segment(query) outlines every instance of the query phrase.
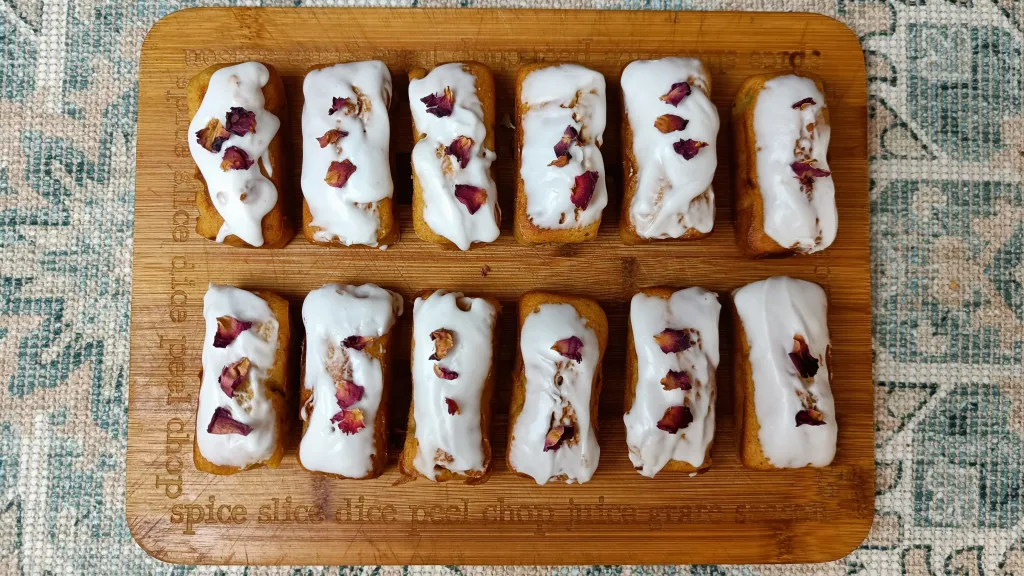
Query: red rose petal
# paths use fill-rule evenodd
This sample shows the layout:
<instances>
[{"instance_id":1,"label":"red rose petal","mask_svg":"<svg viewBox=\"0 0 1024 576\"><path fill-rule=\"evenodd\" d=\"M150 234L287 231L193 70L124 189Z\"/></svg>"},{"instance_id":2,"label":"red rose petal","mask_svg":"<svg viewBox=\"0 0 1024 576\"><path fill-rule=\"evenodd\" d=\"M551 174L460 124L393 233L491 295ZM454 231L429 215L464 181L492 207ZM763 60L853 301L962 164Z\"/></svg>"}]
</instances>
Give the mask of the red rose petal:
<instances>
[{"instance_id":1,"label":"red rose petal","mask_svg":"<svg viewBox=\"0 0 1024 576\"><path fill-rule=\"evenodd\" d=\"M585 210L591 201L594 194L599 176L598 171L588 171L575 177L575 182L571 194L571 201L577 209Z\"/></svg>"},{"instance_id":2,"label":"red rose petal","mask_svg":"<svg viewBox=\"0 0 1024 576\"><path fill-rule=\"evenodd\" d=\"M485 189L475 186L460 184L456 184L455 189L455 196L457 200L465 206L471 215L475 214L486 202L487 198L487 194Z\"/></svg>"},{"instance_id":3,"label":"red rose petal","mask_svg":"<svg viewBox=\"0 0 1024 576\"><path fill-rule=\"evenodd\" d=\"M449 86L445 88L442 94L431 94L420 99L426 106L426 111L438 117L446 117L451 115L454 105L454 96Z\"/></svg>"},{"instance_id":4,"label":"red rose petal","mask_svg":"<svg viewBox=\"0 0 1024 576\"><path fill-rule=\"evenodd\" d=\"M250 362L247 357L242 359L224 367L219 379L219 383L222 390L228 397L234 397L235 389L239 386L246 380L250 367Z\"/></svg>"},{"instance_id":5,"label":"red rose petal","mask_svg":"<svg viewBox=\"0 0 1024 576\"><path fill-rule=\"evenodd\" d=\"M666 114L658 117L655 121L654 126L662 133L670 133L676 131L681 131L685 129L688 124L689 120L683 118L679 116L671 114Z\"/></svg>"},{"instance_id":6,"label":"red rose petal","mask_svg":"<svg viewBox=\"0 0 1024 576\"><path fill-rule=\"evenodd\" d=\"M436 376L444 380L454 380L458 378L458 373L452 370L442 367L438 364L435 364L433 369Z\"/></svg>"},{"instance_id":7,"label":"red rose petal","mask_svg":"<svg viewBox=\"0 0 1024 576\"><path fill-rule=\"evenodd\" d=\"M250 132L255 133L256 129L256 118L255 113L240 107L232 107L227 114L225 127L228 132L239 136L243 136Z\"/></svg>"},{"instance_id":8,"label":"red rose petal","mask_svg":"<svg viewBox=\"0 0 1024 576\"><path fill-rule=\"evenodd\" d=\"M796 427L803 425L818 426L826 424L825 423L823 415L820 411L812 408L798 411L795 416Z\"/></svg>"},{"instance_id":9,"label":"red rose petal","mask_svg":"<svg viewBox=\"0 0 1024 576\"><path fill-rule=\"evenodd\" d=\"M691 93L690 85L686 82L673 83L668 93L659 98L664 101L673 106L677 106L683 99Z\"/></svg>"},{"instance_id":10,"label":"red rose petal","mask_svg":"<svg viewBox=\"0 0 1024 576\"><path fill-rule=\"evenodd\" d=\"M662 385L664 390L673 390L677 389L688 390L692 389L692 385L689 377L685 372L670 370L660 382Z\"/></svg>"},{"instance_id":11,"label":"red rose petal","mask_svg":"<svg viewBox=\"0 0 1024 576\"><path fill-rule=\"evenodd\" d=\"M337 424L340 431L347 435L355 434L365 428L364 415L362 409L346 408L338 412L331 418L331 422Z\"/></svg>"},{"instance_id":12,"label":"red rose petal","mask_svg":"<svg viewBox=\"0 0 1024 576\"><path fill-rule=\"evenodd\" d=\"M445 398L445 400L448 412L451 415L459 415L460 411L457 402L450 398Z\"/></svg>"},{"instance_id":13,"label":"red rose petal","mask_svg":"<svg viewBox=\"0 0 1024 576\"><path fill-rule=\"evenodd\" d=\"M672 434L676 433L678 430L686 428L693 420L692 414L688 406L674 406L668 408L661 419L657 422L657 428Z\"/></svg>"},{"instance_id":14,"label":"red rose petal","mask_svg":"<svg viewBox=\"0 0 1024 576\"><path fill-rule=\"evenodd\" d=\"M816 103L814 99L810 97L807 97L793 104L791 108L802 110L807 107L815 105Z\"/></svg>"},{"instance_id":15,"label":"red rose petal","mask_svg":"<svg viewBox=\"0 0 1024 576\"><path fill-rule=\"evenodd\" d=\"M685 160L689 160L697 155L701 148L708 146L706 142L689 139L682 139L673 144L674 151L682 156Z\"/></svg>"},{"instance_id":16,"label":"red rose petal","mask_svg":"<svg viewBox=\"0 0 1024 576\"><path fill-rule=\"evenodd\" d=\"M250 159L245 150L235 146L231 146L226 149L220 166L223 171L234 170L247 170L253 165L254 161Z\"/></svg>"},{"instance_id":17,"label":"red rose petal","mask_svg":"<svg viewBox=\"0 0 1024 576\"><path fill-rule=\"evenodd\" d=\"M810 379L815 376L819 368L819 360L811 355L807 344L804 338L797 334L794 338L793 351L788 354L801 378Z\"/></svg>"},{"instance_id":18,"label":"red rose petal","mask_svg":"<svg viewBox=\"0 0 1024 576\"><path fill-rule=\"evenodd\" d=\"M223 144L231 135L224 127L218 119L212 119L206 126L195 133L197 142L205 149L210 152L219 153Z\"/></svg>"},{"instance_id":19,"label":"red rose petal","mask_svg":"<svg viewBox=\"0 0 1024 576\"><path fill-rule=\"evenodd\" d=\"M563 356L578 362L582 362L582 355L581 351L583 346L582 340L576 336L571 337L559 340L550 348Z\"/></svg>"},{"instance_id":20,"label":"red rose petal","mask_svg":"<svg viewBox=\"0 0 1024 576\"><path fill-rule=\"evenodd\" d=\"M335 143L340 139L348 135L348 132L336 129L329 129L323 136L316 138L321 148L324 148L331 144Z\"/></svg>"},{"instance_id":21,"label":"red rose petal","mask_svg":"<svg viewBox=\"0 0 1024 576\"><path fill-rule=\"evenodd\" d=\"M236 434L246 436L252 431L252 427L236 420L232 416L229 409L222 407L217 407L207 429L208 434L217 434L221 435L232 434Z\"/></svg>"},{"instance_id":22,"label":"red rose petal","mask_svg":"<svg viewBox=\"0 0 1024 576\"><path fill-rule=\"evenodd\" d=\"M546 436L543 451L545 452L558 449L565 442L572 440L575 434L574 426L570 425L558 425L551 429Z\"/></svg>"},{"instance_id":23,"label":"red rose petal","mask_svg":"<svg viewBox=\"0 0 1024 576\"><path fill-rule=\"evenodd\" d=\"M791 164L791 168L798 178L802 178L808 175L814 178L820 178L827 177L831 175L830 171L818 168L809 163L801 162L795 162Z\"/></svg>"},{"instance_id":24,"label":"red rose petal","mask_svg":"<svg viewBox=\"0 0 1024 576\"><path fill-rule=\"evenodd\" d=\"M470 160L472 148L474 141L470 138L466 136L459 136L448 145L445 149L445 154L453 156L458 160L461 168L465 169Z\"/></svg>"},{"instance_id":25,"label":"red rose petal","mask_svg":"<svg viewBox=\"0 0 1024 576\"><path fill-rule=\"evenodd\" d=\"M571 158L569 150L573 144L580 144L580 136L578 130L571 125L568 125L559 141L554 147L554 152L557 158L548 165L562 167L567 165Z\"/></svg>"},{"instance_id":26,"label":"red rose petal","mask_svg":"<svg viewBox=\"0 0 1024 576\"><path fill-rule=\"evenodd\" d=\"M214 336L213 345L216 348L224 348L228 346L243 332L249 330L252 326L252 322L244 321L228 316L217 317L217 330Z\"/></svg>"},{"instance_id":27,"label":"red rose petal","mask_svg":"<svg viewBox=\"0 0 1024 576\"><path fill-rule=\"evenodd\" d=\"M345 348L357 350L362 350L372 343L375 339L370 337L353 335L345 338L342 343Z\"/></svg>"},{"instance_id":28,"label":"red rose petal","mask_svg":"<svg viewBox=\"0 0 1024 576\"><path fill-rule=\"evenodd\" d=\"M336 385L336 398L339 408L343 409L348 408L360 401L364 393L364 387L347 380L343 380Z\"/></svg>"},{"instance_id":29,"label":"red rose petal","mask_svg":"<svg viewBox=\"0 0 1024 576\"><path fill-rule=\"evenodd\" d=\"M684 330L670 329L666 329L653 337L663 352L667 354L681 352L689 348L691 344L688 332Z\"/></svg>"},{"instance_id":30,"label":"red rose petal","mask_svg":"<svg viewBox=\"0 0 1024 576\"><path fill-rule=\"evenodd\" d=\"M347 112L355 108L355 105L350 103L350 99L346 97L345 98L333 97L332 100L332 106L328 109L328 114L332 115L336 112L344 108Z\"/></svg>"},{"instance_id":31,"label":"red rose petal","mask_svg":"<svg viewBox=\"0 0 1024 576\"><path fill-rule=\"evenodd\" d=\"M337 188L342 188L357 168L350 160L346 159L341 162L332 161L330 165L326 176L325 181L329 186Z\"/></svg>"},{"instance_id":32,"label":"red rose petal","mask_svg":"<svg viewBox=\"0 0 1024 576\"><path fill-rule=\"evenodd\" d=\"M447 356L454 344L454 340L452 331L447 329L439 329L431 332L430 336L435 348L434 353L427 359L432 360L441 360Z\"/></svg>"}]
</instances>

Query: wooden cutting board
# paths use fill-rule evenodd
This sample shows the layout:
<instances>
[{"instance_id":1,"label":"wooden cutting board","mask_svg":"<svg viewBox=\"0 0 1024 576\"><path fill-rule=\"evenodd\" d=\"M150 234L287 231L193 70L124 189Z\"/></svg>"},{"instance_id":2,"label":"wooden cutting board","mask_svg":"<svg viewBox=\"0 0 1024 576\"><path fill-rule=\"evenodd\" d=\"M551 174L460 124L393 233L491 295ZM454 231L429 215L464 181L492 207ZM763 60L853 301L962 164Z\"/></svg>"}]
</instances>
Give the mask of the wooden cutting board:
<instances>
[{"instance_id":1,"label":"wooden cutting board","mask_svg":"<svg viewBox=\"0 0 1024 576\"><path fill-rule=\"evenodd\" d=\"M841 558L862 542L872 523L874 464L866 125L866 76L863 56L855 34L834 19L806 14L471 10L391 10L219 8L182 10L157 23L142 49L139 103L127 481L127 521L139 545L158 559L181 563L292 564L594 564L816 562ZM348 482L305 473L295 462L296 431L281 468L219 477L196 472L191 456L203 332L202 297L210 281L280 292L298 309L305 294L327 282L376 283L408 296L429 287L497 297L504 305L495 424L490 432L496 458L490 482L477 486L417 481L397 486L396 459L410 397L408 314L400 323L395 354L390 465L381 479ZM284 124L295 157L287 197L299 201L301 74L313 64L369 59L386 61L394 77L392 120L395 192L404 237L387 251L366 248L326 249L295 239L283 250L246 250L215 244L195 235L194 166L188 152L185 87L190 77L208 65L254 59L276 65L286 81L291 121ZM740 466L732 402L730 289L781 273L818 282L828 290L839 435L837 456L831 467L766 473ZM729 106L745 76L786 68L813 72L824 78L832 121L831 161L840 216L839 235L830 250L811 256L765 261L744 260L733 246ZM713 75L713 99L723 120L715 185L718 212L714 232L707 240L626 247L617 232L621 192L619 74L629 61L670 55L700 56ZM596 297L609 315L611 331L600 410L601 462L591 483L540 486L510 473L504 461L517 297L532 288L562 291ZM696 477L665 473L652 480L635 473L627 455L623 422L623 369L628 303L639 287L699 285L719 292L724 305L717 433L711 471ZM516 67L534 61L578 62L604 73L608 81L609 122L604 148L611 199L597 241L580 245L525 248L512 240L513 130L506 125L513 108ZM410 68L472 58L492 67L497 84L498 185L506 219L498 242L467 253L448 252L418 240L411 230L410 131L406 73Z\"/></svg>"}]
</instances>

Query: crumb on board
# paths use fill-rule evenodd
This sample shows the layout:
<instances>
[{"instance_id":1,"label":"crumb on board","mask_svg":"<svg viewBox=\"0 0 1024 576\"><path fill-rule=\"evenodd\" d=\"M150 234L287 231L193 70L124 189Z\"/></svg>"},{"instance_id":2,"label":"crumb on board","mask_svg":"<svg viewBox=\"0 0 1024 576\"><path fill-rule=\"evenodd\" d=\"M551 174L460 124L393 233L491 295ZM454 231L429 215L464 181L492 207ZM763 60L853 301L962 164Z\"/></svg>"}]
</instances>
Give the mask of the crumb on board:
<instances>
[{"instance_id":1,"label":"crumb on board","mask_svg":"<svg viewBox=\"0 0 1024 576\"><path fill-rule=\"evenodd\" d=\"M485 264L481 268L480 273L481 277L487 277L488 273L492 270L490 266Z\"/></svg>"}]
</instances>

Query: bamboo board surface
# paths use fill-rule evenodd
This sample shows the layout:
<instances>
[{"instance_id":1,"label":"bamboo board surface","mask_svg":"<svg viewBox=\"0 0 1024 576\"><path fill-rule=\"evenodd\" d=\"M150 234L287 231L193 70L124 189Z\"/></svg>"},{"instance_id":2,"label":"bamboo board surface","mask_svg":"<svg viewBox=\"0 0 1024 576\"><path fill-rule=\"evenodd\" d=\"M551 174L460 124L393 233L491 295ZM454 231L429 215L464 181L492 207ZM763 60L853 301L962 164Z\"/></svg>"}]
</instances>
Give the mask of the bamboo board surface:
<instances>
[{"instance_id":1,"label":"bamboo board surface","mask_svg":"<svg viewBox=\"0 0 1024 576\"><path fill-rule=\"evenodd\" d=\"M167 562L261 564L588 564L818 562L843 557L863 541L872 522L874 465L865 65L856 35L832 18L805 14L467 10L276 9L189 9L160 20L146 39L142 52L139 102L126 515L132 534L147 552ZM409 315L399 321L393 367L390 464L381 479L365 481L336 480L303 472L295 462L296 429L281 467L216 478L194 470L192 452L203 333L202 298L210 281L279 292L298 309L305 294L327 282L376 283L409 296L425 288L443 288L496 297L504 304L492 444L496 456L490 481L482 485L409 483L393 487L409 397ZM393 172L402 240L387 250L309 246L300 236L282 250L249 250L218 245L195 235L195 168L188 151L185 87L190 77L212 63L258 60L275 65L285 78L291 120L284 128L294 154L287 195L299 202L301 75L310 65L374 58L386 62L394 78L392 125ZM596 242L560 247L523 247L512 240L513 129L497 127L499 200L506 216L498 242L466 253L450 252L418 240L412 232L409 158L412 144L406 73L411 67L470 59L488 63L496 76L498 125L514 111L514 76L520 64L538 61L575 61L604 73L608 81L609 119L603 149L611 197ZM730 290L760 278L784 274L819 282L828 292L839 441L836 461L828 468L769 472L749 471L740 465L732 404ZM814 72L824 79L832 123L830 159L840 217L837 241L824 253L779 260L745 261L733 243L729 110L738 85L750 74L789 69ZM715 180L717 211L714 232L705 240L630 247L621 244L617 228L621 191L619 73L630 60L672 55L701 57L713 75L713 98L722 119ZM591 483L538 486L509 472L504 459L518 295L533 288L594 296L608 313L611 333L600 405L601 463ZM668 473L648 480L635 472L628 458L622 419L628 301L641 286L702 286L720 293L723 302L717 431L711 470L697 477Z\"/></svg>"}]
</instances>

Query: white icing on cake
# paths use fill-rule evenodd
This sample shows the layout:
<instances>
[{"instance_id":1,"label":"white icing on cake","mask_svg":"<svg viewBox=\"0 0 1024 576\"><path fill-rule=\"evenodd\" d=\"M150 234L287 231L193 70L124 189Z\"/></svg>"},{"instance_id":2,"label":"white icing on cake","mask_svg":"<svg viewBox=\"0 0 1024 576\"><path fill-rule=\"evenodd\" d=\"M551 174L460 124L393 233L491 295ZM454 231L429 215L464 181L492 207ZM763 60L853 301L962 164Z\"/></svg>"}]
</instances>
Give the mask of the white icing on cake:
<instances>
[{"instance_id":1,"label":"white icing on cake","mask_svg":"<svg viewBox=\"0 0 1024 576\"><path fill-rule=\"evenodd\" d=\"M734 291L733 298L749 345L756 415L760 426L759 438L765 457L777 468L818 467L829 465L835 455L837 432L833 396L830 388L827 350L830 344L827 322L827 299L824 291L818 284L786 277L775 277L753 283ZM819 360L818 370L810 383L804 383L789 355L793 351L794 339L797 334L805 339L810 355ZM824 425L796 425L796 413L805 408L797 392L811 394L816 400L816 407L823 415Z\"/></svg>"},{"instance_id":2,"label":"white icing on cake","mask_svg":"<svg viewBox=\"0 0 1024 576\"><path fill-rule=\"evenodd\" d=\"M432 480L436 478L435 465L460 474L485 471L484 453L482 449L481 404L486 378L491 368L497 309L485 299L464 297L461 293L450 293L439 290L427 298L417 298L414 307L413 329L414 347L412 367L414 412L418 450L413 464L419 473ZM441 360L430 360L436 349L430 333L444 328L452 332L454 345ZM435 364L456 372L459 376L453 380L444 380L434 373ZM437 450L442 450L454 459L449 463L437 462ZM449 414L446 397L457 404L458 414ZM460 303L469 310L460 309Z\"/></svg>"},{"instance_id":3,"label":"white icing on cake","mask_svg":"<svg viewBox=\"0 0 1024 576\"><path fill-rule=\"evenodd\" d=\"M487 134L482 104L477 94L475 75L468 72L461 63L451 63L436 67L422 79L410 80L409 97L412 115L417 131L425 136L415 144L412 154L413 169L422 189L424 205L423 219L434 232L449 240L462 250L468 250L474 242L492 242L499 236L497 194L496 184L491 176L491 166L497 154L483 146ZM473 215L455 196L456 185L469 185L486 190L486 202ZM432 94L443 94L446 87L454 94L454 107L450 116L439 117L427 112L427 105L420 100ZM461 135L473 140L468 164L463 168L457 158L439 152L439 148L448 146Z\"/></svg>"},{"instance_id":4,"label":"white icing on cake","mask_svg":"<svg viewBox=\"0 0 1024 576\"><path fill-rule=\"evenodd\" d=\"M600 220L601 214L608 201L607 184L602 155L600 149L606 124L606 90L604 77L599 73L576 64L562 64L533 71L523 80L520 92L520 108L523 112L519 129L523 130L520 176L523 181L527 204L526 211L533 224L542 229L568 229L588 226ZM578 210L570 199L576 176L588 171L597 171L598 177L593 196L585 210ZM568 126L576 128L584 144L569 146L571 158L565 167L549 165L557 158L553 148L560 141Z\"/></svg>"},{"instance_id":5,"label":"white icing on cake","mask_svg":"<svg viewBox=\"0 0 1024 576\"><path fill-rule=\"evenodd\" d=\"M793 75L785 75L768 80L757 96L754 112L757 181L763 198L764 232L782 247L801 252L816 252L831 246L837 231L837 214L834 184L831 176L815 178L810 199L802 189L791 165L796 161L813 162L814 167L829 171L826 157L830 138L830 126L825 123L822 111L826 106L824 97L811 79ZM809 96L815 103L802 109L794 109L793 105Z\"/></svg>"},{"instance_id":6,"label":"white icing on cake","mask_svg":"<svg viewBox=\"0 0 1024 576\"><path fill-rule=\"evenodd\" d=\"M525 403L515 422L509 458L511 466L518 472L529 475L542 485L554 478L564 474L568 483L589 481L598 465L600 451L595 432L591 425L591 396L600 358L599 339L573 305L567 304L543 304L525 319L520 337L520 347L526 375ZM566 442L554 450L544 451L545 440L553 421L561 421L563 410L568 404L575 410L575 435L572 442ZM576 336L582 341L582 361L578 363L559 354L551 348L557 341ZM555 384L557 374L563 379L560 387Z\"/></svg>"},{"instance_id":7,"label":"white icing on cake","mask_svg":"<svg viewBox=\"0 0 1024 576\"><path fill-rule=\"evenodd\" d=\"M657 60L638 60L629 64L622 73L621 82L626 112L632 134L632 148L638 172L636 189L629 210L629 217L639 237L651 239L679 238L692 228L704 234L712 230L714 222L714 195L711 185L717 162L716 142L719 128L719 117L716 108L709 98L709 75L700 60L687 58L665 58ZM664 133L654 126L661 115L676 115L688 122L683 130ZM685 138L707 143L695 156L688 160L674 150L673 145ZM675 83L688 82L692 91L675 106L661 99ZM707 198L695 200L707 191Z\"/></svg>"},{"instance_id":8,"label":"white icing on cake","mask_svg":"<svg viewBox=\"0 0 1024 576\"><path fill-rule=\"evenodd\" d=\"M305 371L304 388L313 392L309 405L302 407L301 416L308 425L299 445L299 458L306 469L362 479L372 471L372 458L375 454L375 421L384 390L381 362L365 351L343 347L342 342L350 336L379 337L389 332L402 311L403 303L400 296L373 284L354 286L328 284L308 294L303 304L302 315L306 333ZM337 373L346 361L351 372L351 381L364 389L361 399L349 408L362 410L365 427L354 434L343 433L331 420L341 409L335 395L337 387L330 368Z\"/></svg>"},{"instance_id":9,"label":"white icing on cake","mask_svg":"<svg viewBox=\"0 0 1024 576\"><path fill-rule=\"evenodd\" d=\"M264 382L268 373L273 367L278 346L278 334L279 324L266 301L250 292L233 287L210 284L204 298L205 335L202 352L202 381L198 400L196 441L202 456L214 465L241 468L265 461L271 457L277 445L277 416ZM223 368L247 357L250 363L247 381L252 396L236 393L231 398L223 391L219 383ZM238 320L252 322L251 328L242 332L227 347L217 348L212 345L218 328L217 319L224 315ZM212 434L207 431L217 407L228 409L233 419L253 428L248 435L234 434Z\"/></svg>"},{"instance_id":10,"label":"white icing on cake","mask_svg":"<svg viewBox=\"0 0 1024 576\"><path fill-rule=\"evenodd\" d=\"M312 225L321 228L313 235L316 240L322 242L340 241L346 245L358 244L376 246L380 224L377 203L394 195L389 160L390 123L388 113L392 92L392 78L385 64L379 60L339 64L309 72L303 82L304 102L302 116L302 163L301 186L312 217ZM341 162L347 159L357 167L342 188L332 187L324 181L332 162ZM329 115L334 98L348 98L351 103L357 103L361 94L363 98L362 108L336 111ZM322 148L317 139L332 129L348 132L335 143Z\"/></svg>"},{"instance_id":11,"label":"white icing on cake","mask_svg":"<svg viewBox=\"0 0 1024 576\"><path fill-rule=\"evenodd\" d=\"M224 221L217 238L220 243L231 234L253 246L262 246L264 242L261 224L262 218L272 210L278 199L278 191L272 182L261 174L260 165L272 177L274 168L271 164L268 149L280 126L280 119L264 108L265 99L262 90L269 80L269 70L259 62L248 62L219 69L213 73L201 105L189 125L188 136L189 149L206 183L212 202ZM241 136L233 134L223 143L219 152L209 151L197 142L196 132L205 128L211 119L219 119L223 125L231 107L241 107L255 114L256 130ZM222 170L221 165L225 153L230 146L243 149L253 163L247 170Z\"/></svg>"},{"instance_id":12,"label":"white icing on cake","mask_svg":"<svg viewBox=\"0 0 1024 576\"><path fill-rule=\"evenodd\" d=\"M715 293L696 287L674 292L669 299L638 293L631 299L630 320L637 359L638 376L633 405L624 417L630 460L642 475L653 478L670 460L684 461L699 469L713 439L715 428L716 369L719 362L719 339L718 324L721 307ZM664 353L654 338L665 329L696 330L696 335L691 337L691 346L682 352ZM686 405L690 410L694 421L674 434L656 427L668 408ZM671 370L686 373L693 388L666 390L661 382Z\"/></svg>"}]
</instances>

